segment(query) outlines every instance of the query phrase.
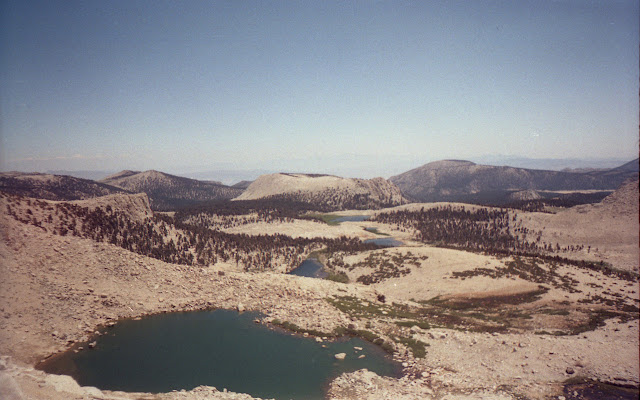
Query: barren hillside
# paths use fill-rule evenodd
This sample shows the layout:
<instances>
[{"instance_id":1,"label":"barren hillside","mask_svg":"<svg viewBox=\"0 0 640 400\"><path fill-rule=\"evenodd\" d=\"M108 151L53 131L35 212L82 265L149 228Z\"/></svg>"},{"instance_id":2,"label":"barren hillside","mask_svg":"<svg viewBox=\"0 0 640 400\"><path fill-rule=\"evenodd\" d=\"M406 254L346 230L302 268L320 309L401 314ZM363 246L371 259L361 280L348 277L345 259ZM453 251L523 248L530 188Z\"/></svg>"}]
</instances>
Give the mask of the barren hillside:
<instances>
[{"instance_id":1,"label":"barren hillside","mask_svg":"<svg viewBox=\"0 0 640 400\"><path fill-rule=\"evenodd\" d=\"M550 399L582 388L568 385L566 379L578 376L638 387L638 278L608 274L598 270L528 257L495 256L426 245L412 239L414 232L399 225L377 221L344 222L345 226L331 226L310 221L287 220L287 230L308 233L319 244L332 244L321 237L348 234L355 239L379 234L362 230L368 227L406 242L404 246L391 249L370 249L347 246L344 240L326 252L328 265L352 279L347 284L274 273L284 269L274 266L249 273L240 272L235 255L242 255L241 263L257 264L285 249L277 265L295 257L293 244L311 245L309 240L292 241L281 235L267 237L256 223L238 226L238 236L200 230L180 232L167 218L144 218L142 225L129 215L150 213L144 195L118 196L72 203L53 202L2 194L0 201L0 355L0 398L103 399L155 398L178 399L249 399L247 395L223 392L210 387L163 394L125 393L79 387L70 377L47 374L32 368L35 362L71 345L86 346L118 318L133 318L150 313L212 308L257 310L265 315L259 322L272 325L281 320L296 325L301 333L324 332L317 340L323 341L337 332L364 336L387 347L403 365L403 378L383 378L364 370L339 376L331 383L327 398L352 400L389 398L424 399ZM638 191L629 184L594 209L630 207ZM204 264L171 254L188 254L190 245L203 256L216 251L216 259ZM519 220L536 214L517 211ZM485 207L455 205L479 212ZM271 227L276 234L283 223L278 221ZM163 246L170 237L177 247ZM408 204L399 209L422 209ZM504 221L513 221L515 210Z\"/></svg>"},{"instance_id":2,"label":"barren hillside","mask_svg":"<svg viewBox=\"0 0 640 400\"><path fill-rule=\"evenodd\" d=\"M37 173L8 172L6 173L0 173L0 190L5 192L29 197L46 199L51 200L74 200L85 199L117 193L131 193L124 188L115 187L108 184L69 176Z\"/></svg>"},{"instance_id":3,"label":"barren hillside","mask_svg":"<svg viewBox=\"0 0 640 400\"><path fill-rule=\"evenodd\" d=\"M577 206L555 214L537 213L528 213L522 214L522 223L532 231L542 231L542 240L559 244L561 248L572 246L584 246L580 251L562 252L568 257L607 262L616 268L638 272L639 250L639 193L638 188L639 180L634 180L624 184L601 202L596 204Z\"/></svg>"},{"instance_id":4,"label":"barren hillside","mask_svg":"<svg viewBox=\"0 0 640 400\"><path fill-rule=\"evenodd\" d=\"M453 160L445 160L430 163L390 178L406 195L419 201L503 201L509 191L530 190L578 190L594 189L601 190L614 189L627 179L638 177L637 167L634 171L632 162L620 167L595 173L580 173L529 169L500 166L480 165L469 161Z\"/></svg>"},{"instance_id":5,"label":"barren hillside","mask_svg":"<svg viewBox=\"0 0 640 400\"><path fill-rule=\"evenodd\" d=\"M406 203L407 201L396 186L382 178L376 178L368 180L362 179L353 179L327 175L289 174L280 173L261 176L248 187L236 200L248 200L277 197L292 200L306 202L331 209L361 209L378 208L398 205Z\"/></svg>"},{"instance_id":6,"label":"barren hillside","mask_svg":"<svg viewBox=\"0 0 640 400\"><path fill-rule=\"evenodd\" d=\"M242 189L231 187L215 182L198 180L176 176L153 170L141 172L126 170L101 180L103 182L136 193L145 193L150 197L152 208L160 210L166 210L181 206L188 205L204 201L230 199L242 193Z\"/></svg>"},{"instance_id":7,"label":"barren hillside","mask_svg":"<svg viewBox=\"0 0 640 400\"><path fill-rule=\"evenodd\" d=\"M144 193L136 194L120 194L104 196L86 200L78 200L70 203L83 207L92 209L99 208L106 210L111 209L122 213L131 219L137 221L142 221L147 218L153 216L148 196Z\"/></svg>"}]
</instances>

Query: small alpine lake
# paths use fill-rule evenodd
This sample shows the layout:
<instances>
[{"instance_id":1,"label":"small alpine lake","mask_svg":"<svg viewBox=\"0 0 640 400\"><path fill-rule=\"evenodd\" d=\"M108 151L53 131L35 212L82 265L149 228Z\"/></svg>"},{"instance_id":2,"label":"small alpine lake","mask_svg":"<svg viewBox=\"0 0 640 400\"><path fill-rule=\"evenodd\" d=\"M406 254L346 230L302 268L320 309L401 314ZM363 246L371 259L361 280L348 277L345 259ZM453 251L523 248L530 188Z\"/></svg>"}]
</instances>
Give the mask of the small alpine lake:
<instances>
[{"instance_id":1,"label":"small alpine lake","mask_svg":"<svg viewBox=\"0 0 640 400\"><path fill-rule=\"evenodd\" d=\"M206 385L263 398L290 399L323 399L330 380L341 374L365 368L380 375L400 376L402 367L392 360L381 348L361 339L346 337L331 341L318 342L312 337L307 338L254 322L259 314L251 312L243 313L227 310L179 312L153 315L136 320L122 320L96 339L94 349L70 350L42 362L38 367L48 373L71 375L80 385L109 390L158 393L184 389L189 390L201 385ZM346 353L343 360L335 359L337 353Z\"/></svg>"},{"instance_id":2,"label":"small alpine lake","mask_svg":"<svg viewBox=\"0 0 640 400\"><path fill-rule=\"evenodd\" d=\"M386 238L378 238L365 240L364 243L370 243L383 247L395 247L404 245L404 243L393 238L389 237L384 237Z\"/></svg>"},{"instance_id":3,"label":"small alpine lake","mask_svg":"<svg viewBox=\"0 0 640 400\"><path fill-rule=\"evenodd\" d=\"M342 216L339 216L332 220L332 221L337 223L346 222L359 222L368 220L371 217L367 215L346 215Z\"/></svg>"},{"instance_id":4,"label":"small alpine lake","mask_svg":"<svg viewBox=\"0 0 640 400\"><path fill-rule=\"evenodd\" d=\"M304 260L300 265L287 274L305 277L321 278L326 278L328 275L324 268L324 265L314 258L309 258Z\"/></svg>"}]
</instances>

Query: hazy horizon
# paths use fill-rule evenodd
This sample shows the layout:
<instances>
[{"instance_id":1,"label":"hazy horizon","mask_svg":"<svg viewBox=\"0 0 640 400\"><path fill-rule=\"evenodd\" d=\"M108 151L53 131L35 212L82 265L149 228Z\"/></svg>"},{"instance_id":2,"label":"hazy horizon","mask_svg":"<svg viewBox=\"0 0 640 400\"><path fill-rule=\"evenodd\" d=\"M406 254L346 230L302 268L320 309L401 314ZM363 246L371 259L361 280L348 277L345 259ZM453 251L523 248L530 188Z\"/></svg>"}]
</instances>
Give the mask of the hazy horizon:
<instances>
[{"instance_id":1,"label":"hazy horizon","mask_svg":"<svg viewBox=\"0 0 640 400\"><path fill-rule=\"evenodd\" d=\"M107 171L154 169L185 176L212 171L291 171L328 173L352 177L390 176L439 159L487 160L505 158L592 160L595 164L638 158L639 7L637 1L391 2L188 2L6 1L2 3L0 83L0 170L43 171Z\"/></svg>"},{"instance_id":2,"label":"hazy horizon","mask_svg":"<svg viewBox=\"0 0 640 400\"><path fill-rule=\"evenodd\" d=\"M271 164L271 168L247 168L233 169L229 165L219 164L199 167L166 169L152 168L141 170L124 166L116 169L58 169L44 168L36 170L16 169L0 171L5 172L11 171L45 173L61 175L67 175L86 179L99 180L116 173L126 170L140 171L155 170L169 174L201 180L219 181L227 185L231 185L244 181L252 181L262 175L267 174L287 172L292 173L317 173L334 175L349 178L361 178L368 179L376 177L389 178L438 160L430 160L417 164L411 164L409 160L387 159L388 163L381 163L377 168L362 164L358 165L346 161L338 162L336 157L332 157L334 167L317 167L328 162L324 159L310 163L306 160L281 160L277 163ZM479 157L474 157L467 160L479 164L545 170L557 170L583 168L605 169L618 167L632 160L615 158L571 159L533 159L529 158L498 155L486 155Z\"/></svg>"}]
</instances>

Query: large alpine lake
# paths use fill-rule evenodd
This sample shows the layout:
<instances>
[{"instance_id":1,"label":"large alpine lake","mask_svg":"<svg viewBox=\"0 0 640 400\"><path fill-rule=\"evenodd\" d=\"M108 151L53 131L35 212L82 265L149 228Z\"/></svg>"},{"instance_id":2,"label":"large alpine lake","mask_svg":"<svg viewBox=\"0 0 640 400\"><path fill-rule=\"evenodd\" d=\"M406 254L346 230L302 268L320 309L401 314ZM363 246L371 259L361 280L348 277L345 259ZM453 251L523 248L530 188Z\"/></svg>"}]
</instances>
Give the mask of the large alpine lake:
<instances>
[{"instance_id":1,"label":"large alpine lake","mask_svg":"<svg viewBox=\"0 0 640 400\"><path fill-rule=\"evenodd\" d=\"M189 390L200 385L214 386L218 389L247 393L255 397L283 399L323 399L330 380L342 373L366 368L381 375L398 376L401 371L399 364L391 360L379 347L357 338L346 338L318 343L312 338L306 338L253 322L258 313L239 313L227 310L159 314L138 320L123 320L97 339L96 348L68 352L49 360L39 367L47 372L71 375L83 386L94 386L101 389L157 393L183 389ZM346 358L340 361L335 358L336 353L346 353Z\"/></svg>"}]
</instances>

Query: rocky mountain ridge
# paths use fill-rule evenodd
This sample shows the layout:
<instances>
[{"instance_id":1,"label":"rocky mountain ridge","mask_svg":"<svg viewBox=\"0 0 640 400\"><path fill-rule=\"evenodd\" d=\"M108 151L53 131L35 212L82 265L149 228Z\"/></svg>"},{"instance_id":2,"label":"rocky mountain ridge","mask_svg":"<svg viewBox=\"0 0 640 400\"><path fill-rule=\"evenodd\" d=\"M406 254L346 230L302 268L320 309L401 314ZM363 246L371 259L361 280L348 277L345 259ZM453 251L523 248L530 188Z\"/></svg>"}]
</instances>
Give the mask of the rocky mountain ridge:
<instances>
[{"instance_id":1,"label":"rocky mountain ridge","mask_svg":"<svg viewBox=\"0 0 640 400\"><path fill-rule=\"evenodd\" d=\"M482 165L462 160L444 160L430 163L386 180L382 178L367 179L345 178L330 175L281 173L265 175L253 182L245 181L229 186L216 181L206 181L177 176L154 170L142 171L124 170L98 181L67 176L38 173L8 172L0 173L0 190L22 196L60 201L79 200L114 194L147 193L152 209L165 211L202 202L233 199L244 200L272 198L304 202L318 206L325 210L377 208L404 204L410 201L455 201L496 204L554 195L537 191L586 190L613 190L626 180L638 178L638 159L615 168L574 171L551 171L499 166Z\"/></svg>"},{"instance_id":2,"label":"rocky mountain ridge","mask_svg":"<svg viewBox=\"0 0 640 400\"><path fill-rule=\"evenodd\" d=\"M8 172L0 173L0 191L13 194L29 197L60 201L79 200L120 193L125 194L132 193L124 188L115 187L105 183L63 175L56 175L40 173Z\"/></svg>"},{"instance_id":3,"label":"rocky mountain ridge","mask_svg":"<svg viewBox=\"0 0 640 400\"><path fill-rule=\"evenodd\" d=\"M501 166L480 165L469 161L457 160L443 160L430 163L390 178L408 197L420 201L460 201L497 200L504 201L512 191L533 190L608 190L617 188L624 181L638 176L638 159L617 168L579 173L571 172L539 170Z\"/></svg>"},{"instance_id":4,"label":"rocky mountain ridge","mask_svg":"<svg viewBox=\"0 0 640 400\"><path fill-rule=\"evenodd\" d=\"M243 189L227 186L217 182L203 181L177 176L154 170L149 170L144 172L125 170L99 181L135 193L145 193L150 197L152 208L160 210L166 210L185 205L193 204L198 202L225 199L230 199L239 195Z\"/></svg>"}]
</instances>

